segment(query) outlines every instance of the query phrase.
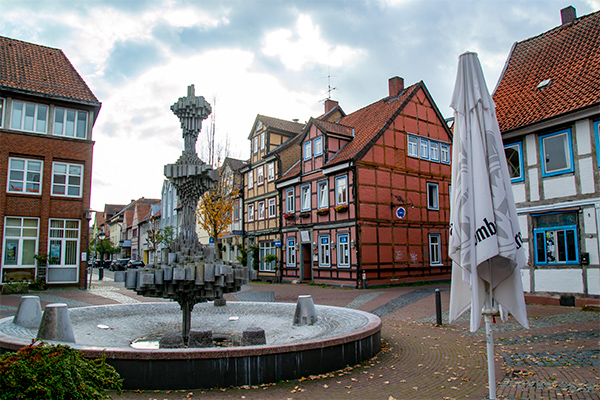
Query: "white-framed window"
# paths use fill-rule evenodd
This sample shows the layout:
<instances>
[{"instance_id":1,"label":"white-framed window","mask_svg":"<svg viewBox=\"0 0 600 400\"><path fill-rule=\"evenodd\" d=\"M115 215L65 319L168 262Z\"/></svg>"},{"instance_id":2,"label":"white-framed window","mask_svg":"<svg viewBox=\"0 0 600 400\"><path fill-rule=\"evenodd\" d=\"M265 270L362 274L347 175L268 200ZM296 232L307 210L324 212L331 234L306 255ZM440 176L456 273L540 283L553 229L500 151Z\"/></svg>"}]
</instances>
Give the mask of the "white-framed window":
<instances>
[{"instance_id":1,"label":"white-framed window","mask_svg":"<svg viewBox=\"0 0 600 400\"><path fill-rule=\"evenodd\" d=\"M438 184L434 183L427 183L427 199L428 209L433 210L439 210L439 197Z\"/></svg>"},{"instance_id":2,"label":"white-framed window","mask_svg":"<svg viewBox=\"0 0 600 400\"><path fill-rule=\"evenodd\" d=\"M272 218L276 216L276 199L274 198L272 198L268 200L268 214L269 218Z\"/></svg>"},{"instance_id":3,"label":"white-framed window","mask_svg":"<svg viewBox=\"0 0 600 400\"><path fill-rule=\"evenodd\" d=\"M50 219L49 224L49 233L48 248L50 257L47 278L48 282L57 283L73 283L78 281L79 238L80 226L80 220Z\"/></svg>"},{"instance_id":4,"label":"white-framed window","mask_svg":"<svg viewBox=\"0 0 600 400\"><path fill-rule=\"evenodd\" d=\"M419 139L416 137L408 135L407 138L407 155L411 157L419 157Z\"/></svg>"},{"instance_id":5,"label":"white-framed window","mask_svg":"<svg viewBox=\"0 0 600 400\"><path fill-rule=\"evenodd\" d=\"M565 129L560 131L540 136L540 150L542 157L542 176L545 177L574 172L573 153L573 146L570 129Z\"/></svg>"},{"instance_id":6,"label":"white-framed window","mask_svg":"<svg viewBox=\"0 0 600 400\"><path fill-rule=\"evenodd\" d=\"M248 207L248 221L254 221L254 204L249 204Z\"/></svg>"},{"instance_id":7,"label":"white-framed window","mask_svg":"<svg viewBox=\"0 0 600 400\"><path fill-rule=\"evenodd\" d=\"M239 221L240 219L240 201L238 200L236 200L233 205L233 220L235 221Z\"/></svg>"},{"instance_id":8,"label":"white-framed window","mask_svg":"<svg viewBox=\"0 0 600 400\"><path fill-rule=\"evenodd\" d=\"M5 106L4 108L5 100L4 98L0 98L0 127L3 127L4 116L4 112Z\"/></svg>"},{"instance_id":9,"label":"white-framed window","mask_svg":"<svg viewBox=\"0 0 600 400\"><path fill-rule=\"evenodd\" d=\"M287 241L287 249L286 253L287 253L286 265L292 267L296 265L296 250L295 245L296 239L294 238L288 238Z\"/></svg>"},{"instance_id":10,"label":"white-framed window","mask_svg":"<svg viewBox=\"0 0 600 400\"><path fill-rule=\"evenodd\" d=\"M322 155L323 151L323 139L322 137L318 137L314 139L314 154L315 156Z\"/></svg>"},{"instance_id":11,"label":"white-framed window","mask_svg":"<svg viewBox=\"0 0 600 400\"><path fill-rule=\"evenodd\" d=\"M260 136L260 149L263 150L265 149L265 132L262 132Z\"/></svg>"},{"instance_id":12,"label":"white-framed window","mask_svg":"<svg viewBox=\"0 0 600 400\"><path fill-rule=\"evenodd\" d=\"M301 210L304 211L309 211L311 208L311 196L310 185L306 185L301 187Z\"/></svg>"},{"instance_id":13,"label":"white-framed window","mask_svg":"<svg viewBox=\"0 0 600 400\"><path fill-rule=\"evenodd\" d=\"M16 217L6 216L4 223L3 254L2 261L2 282L15 282L25 280L34 280L36 272L34 255L37 254L38 248L39 226L39 218Z\"/></svg>"},{"instance_id":14,"label":"white-framed window","mask_svg":"<svg viewBox=\"0 0 600 400\"><path fill-rule=\"evenodd\" d=\"M261 166L257 168L257 185L260 185L264 183L264 169L262 165Z\"/></svg>"},{"instance_id":15,"label":"white-framed window","mask_svg":"<svg viewBox=\"0 0 600 400\"><path fill-rule=\"evenodd\" d=\"M258 201L258 214L257 219L260 220L264 219L265 217L265 203L264 201L260 201L259 203Z\"/></svg>"},{"instance_id":16,"label":"white-framed window","mask_svg":"<svg viewBox=\"0 0 600 400\"><path fill-rule=\"evenodd\" d=\"M350 267L350 251L349 234L345 233L343 234L337 234L337 253L338 267Z\"/></svg>"},{"instance_id":17,"label":"white-framed window","mask_svg":"<svg viewBox=\"0 0 600 400\"><path fill-rule=\"evenodd\" d=\"M421 138L419 139L420 147L420 158L423 159L429 159L429 140L427 139Z\"/></svg>"},{"instance_id":18,"label":"white-framed window","mask_svg":"<svg viewBox=\"0 0 600 400\"><path fill-rule=\"evenodd\" d=\"M440 146L441 162L445 164L450 164L450 154L449 145L441 143Z\"/></svg>"},{"instance_id":19,"label":"white-framed window","mask_svg":"<svg viewBox=\"0 0 600 400\"><path fill-rule=\"evenodd\" d=\"M286 212L295 212L295 202L294 189L292 188L286 190Z\"/></svg>"},{"instance_id":20,"label":"white-framed window","mask_svg":"<svg viewBox=\"0 0 600 400\"><path fill-rule=\"evenodd\" d=\"M9 164L7 188L7 192L11 193L30 194L41 194L42 173L44 161L10 157L9 160Z\"/></svg>"},{"instance_id":21,"label":"white-framed window","mask_svg":"<svg viewBox=\"0 0 600 400\"><path fill-rule=\"evenodd\" d=\"M311 149L312 142L310 141L308 141L304 143L304 160L308 160L309 159L312 157L312 147Z\"/></svg>"},{"instance_id":22,"label":"white-framed window","mask_svg":"<svg viewBox=\"0 0 600 400\"><path fill-rule=\"evenodd\" d=\"M439 150L439 144L438 142L430 141L429 150L430 160L435 162L439 162L440 161Z\"/></svg>"},{"instance_id":23,"label":"white-framed window","mask_svg":"<svg viewBox=\"0 0 600 400\"><path fill-rule=\"evenodd\" d=\"M347 183L347 176L340 176L342 177L338 177L335 179L336 185L336 205L345 204L349 203L348 202Z\"/></svg>"},{"instance_id":24,"label":"white-framed window","mask_svg":"<svg viewBox=\"0 0 600 400\"><path fill-rule=\"evenodd\" d=\"M317 190L318 198L318 208L320 209L324 209L328 207L328 188L327 181L322 181L324 182L320 182L317 184L318 192Z\"/></svg>"},{"instance_id":25,"label":"white-framed window","mask_svg":"<svg viewBox=\"0 0 600 400\"><path fill-rule=\"evenodd\" d=\"M51 194L54 196L77 197L82 197L83 173L83 165L58 162L54 162L53 166L52 189Z\"/></svg>"},{"instance_id":26,"label":"white-framed window","mask_svg":"<svg viewBox=\"0 0 600 400\"><path fill-rule=\"evenodd\" d=\"M57 135L85 139L87 135L87 121L88 113L84 111L78 111L69 109L55 108L54 113L54 118L53 135Z\"/></svg>"},{"instance_id":27,"label":"white-framed window","mask_svg":"<svg viewBox=\"0 0 600 400\"><path fill-rule=\"evenodd\" d=\"M429 257L430 265L441 265L441 235L438 233L434 234L429 234Z\"/></svg>"},{"instance_id":28,"label":"white-framed window","mask_svg":"<svg viewBox=\"0 0 600 400\"><path fill-rule=\"evenodd\" d=\"M273 242L266 242L262 243L259 243L259 256L260 260L259 269L261 271L271 272L275 271L277 261L273 261L268 263L264 261L265 256L269 254L276 255L276 248Z\"/></svg>"},{"instance_id":29,"label":"white-framed window","mask_svg":"<svg viewBox=\"0 0 600 400\"><path fill-rule=\"evenodd\" d=\"M258 136L255 136L253 139L253 153L257 153L258 151L258 138L259 140Z\"/></svg>"},{"instance_id":30,"label":"white-framed window","mask_svg":"<svg viewBox=\"0 0 600 400\"><path fill-rule=\"evenodd\" d=\"M48 108L47 106L13 100L12 105L11 121L10 124L11 129L33 132L46 133L47 129L48 112Z\"/></svg>"},{"instance_id":31,"label":"white-framed window","mask_svg":"<svg viewBox=\"0 0 600 400\"><path fill-rule=\"evenodd\" d=\"M330 267L330 239L329 235L322 235L318 237L319 243L318 251L319 261L319 267Z\"/></svg>"},{"instance_id":32,"label":"white-framed window","mask_svg":"<svg viewBox=\"0 0 600 400\"><path fill-rule=\"evenodd\" d=\"M508 166L509 172L511 178L511 182L519 182L524 180L523 165L522 142L515 142L504 146L504 149Z\"/></svg>"},{"instance_id":33,"label":"white-framed window","mask_svg":"<svg viewBox=\"0 0 600 400\"><path fill-rule=\"evenodd\" d=\"M252 170L248 172L248 188L251 189L252 189L254 185L254 181L253 172Z\"/></svg>"},{"instance_id":34,"label":"white-framed window","mask_svg":"<svg viewBox=\"0 0 600 400\"><path fill-rule=\"evenodd\" d=\"M275 177L274 168L274 162L272 162L267 164L267 180L269 181L273 181Z\"/></svg>"}]
</instances>

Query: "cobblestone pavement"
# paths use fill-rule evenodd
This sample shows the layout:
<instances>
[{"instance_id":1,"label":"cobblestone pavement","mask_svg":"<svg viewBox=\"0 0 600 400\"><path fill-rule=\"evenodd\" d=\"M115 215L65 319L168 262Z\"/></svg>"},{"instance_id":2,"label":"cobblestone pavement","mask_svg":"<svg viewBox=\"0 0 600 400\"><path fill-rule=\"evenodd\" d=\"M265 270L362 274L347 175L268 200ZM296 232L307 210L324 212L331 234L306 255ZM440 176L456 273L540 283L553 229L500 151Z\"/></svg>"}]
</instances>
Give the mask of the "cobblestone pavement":
<instances>
[{"instance_id":1,"label":"cobblestone pavement","mask_svg":"<svg viewBox=\"0 0 600 400\"><path fill-rule=\"evenodd\" d=\"M488 394L485 337L482 331L471 333L468 329L468 316L452 325L447 324L449 285L410 287L378 288L363 290L302 285L252 283L243 289L254 299L274 300L278 302L295 302L299 295L311 295L316 304L354 308L379 314L382 320L383 350L369 362L323 375L306 377L300 380L250 387L176 391L128 391L121 395L111 394L116 399L146 400L151 399L377 399L385 400L402 399L486 399ZM600 313L584 312L577 308L530 304L527 308L531 329L525 330L512 319L505 323L498 320L494 327L497 398L507 400L576 399L600 399L599 347ZM91 290L54 290L41 293L42 305L60 300L72 306L157 301L138 296L111 281L111 273L107 273L103 282L94 281ZM20 296L0 296L0 317L14 315ZM441 290L444 325L435 326L435 304L434 291L438 286ZM226 296L229 301L239 301L234 293Z\"/></svg>"}]
</instances>

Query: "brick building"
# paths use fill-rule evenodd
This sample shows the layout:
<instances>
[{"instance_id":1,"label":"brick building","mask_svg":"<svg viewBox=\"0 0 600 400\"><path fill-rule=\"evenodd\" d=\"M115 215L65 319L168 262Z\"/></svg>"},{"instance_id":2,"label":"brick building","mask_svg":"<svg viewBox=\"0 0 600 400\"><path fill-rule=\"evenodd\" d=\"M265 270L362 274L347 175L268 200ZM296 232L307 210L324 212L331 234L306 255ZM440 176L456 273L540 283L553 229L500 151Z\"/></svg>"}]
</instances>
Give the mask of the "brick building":
<instances>
[{"instance_id":1,"label":"brick building","mask_svg":"<svg viewBox=\"0 0 600 400\"><path fill-rule=\"evenodd\" d=\"M49 284L84 284L85 268L82 253L86 252L88 231L85 211L89 210L93 152L92 129L98 115L101 104L61 50L20 41L0 36L0 179L6 182L6 190L0 192L1 278L4 282L45 278ZM36 267L34 255L49 255L49 266Z\"/></svg>"},{"instance_id":2,"label":"brick building","mask_svg":"<svg viewBox=\"0 0 600 400\"><path fill-rule=\"evenodd\" d=\"M388 96L347 116L332 100L326 101L325 115L309 121L297 139L302 149L301 159L278 180L277 186L282 193L282 237L283 247L282 280L297 280L340 285L360 286L365 278L369 285L449 278L450 264L447 254L449 208L451 136L448 127L423 82L404 88L403 78L390 78Z\"/></svg>"}]
</instances>

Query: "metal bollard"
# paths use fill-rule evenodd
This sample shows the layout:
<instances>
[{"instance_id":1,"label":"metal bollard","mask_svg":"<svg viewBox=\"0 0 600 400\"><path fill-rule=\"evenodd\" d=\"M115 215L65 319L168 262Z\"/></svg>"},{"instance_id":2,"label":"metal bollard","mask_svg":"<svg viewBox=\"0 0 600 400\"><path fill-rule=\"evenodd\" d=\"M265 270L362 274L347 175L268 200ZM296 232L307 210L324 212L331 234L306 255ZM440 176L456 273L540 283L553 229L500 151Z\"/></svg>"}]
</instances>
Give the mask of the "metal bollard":
<instances>
[{"instance_id":1,"label":"metal bollard","mask_svg":"<svg viewBox=\"0 0 600 400\"><path fill-rule=\"evenodd\" d=\"M442 320L441 299L441 294L440 289L436 289L435 291L436 311L436 324L439 326L443 325L442 324Z\"/></svg>"}]
</instances>

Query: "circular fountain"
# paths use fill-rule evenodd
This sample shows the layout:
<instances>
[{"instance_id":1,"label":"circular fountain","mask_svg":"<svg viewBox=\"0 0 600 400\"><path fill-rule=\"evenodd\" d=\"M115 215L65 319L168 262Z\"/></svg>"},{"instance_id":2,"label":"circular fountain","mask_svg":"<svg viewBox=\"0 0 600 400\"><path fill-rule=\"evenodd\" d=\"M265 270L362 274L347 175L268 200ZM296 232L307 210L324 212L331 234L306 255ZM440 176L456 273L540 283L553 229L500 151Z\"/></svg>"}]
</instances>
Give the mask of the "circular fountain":
<instances>
[{"instance_id":1,"label":"circular fountain","mask_svg":"<svg viewBox=\"0 0 600 400\"><path fill-rule=\"evenodd\" d=\"M211 302L197 304L192 314L191 330L212 328L213 336L241 337L244 331L257 327L265 330L266 345L168 349L135 349L130 344L149 337L158 337L165 332L179 329L181 325L180 307L176 302L162 302L70 308L69 313L76 343L66 343L91 358L106 357L107 362L115 368L124 380L124 389L182 389L255 385L334 371L369 359L380 350L380 337L381 321L377 316L352 309L315 305L317 317L313 324L297 325L293 323L297 305L289 303L228 302L224 307L217 307ZM13 324L13 317L0 319L0 349L13 351L29 344L36 336L38 330Z\"/></svg>"}]
</instances>

